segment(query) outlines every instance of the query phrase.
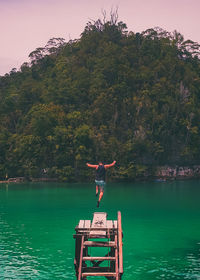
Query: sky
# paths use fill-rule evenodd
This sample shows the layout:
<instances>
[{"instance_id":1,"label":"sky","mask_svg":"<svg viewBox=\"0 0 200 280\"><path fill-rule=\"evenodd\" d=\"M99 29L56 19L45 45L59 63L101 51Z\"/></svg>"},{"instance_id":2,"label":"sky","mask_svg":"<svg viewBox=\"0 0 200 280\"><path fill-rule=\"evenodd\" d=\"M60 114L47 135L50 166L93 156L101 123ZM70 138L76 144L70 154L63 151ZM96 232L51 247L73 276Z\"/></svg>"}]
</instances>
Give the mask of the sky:
<instances>
[{"instance_id":1,"label":"sky","mask_svg":"<svg viewBox=\"0 0 200 280\"><path fill-rule=\"evenodd\" d=\"M0 0L0 76L10 72L12 68L18 68L25 62L29 62L28 55L38 47L44 47L49 39L55 37L60 37L65 38L66 42L72 39L78 39L90 19L95 20L102 17L102 10L106 10L108 15L112 9L118 9L119 20L126 23L129 31L137 32L141 32L149 28L157 27L158 26L170 32L176 30L182 34L185 40L189 39L200 43L200 34L199 30L200 24L200 18L199 14L200 8L200 0Z\"/></svg>"}]
</instances>

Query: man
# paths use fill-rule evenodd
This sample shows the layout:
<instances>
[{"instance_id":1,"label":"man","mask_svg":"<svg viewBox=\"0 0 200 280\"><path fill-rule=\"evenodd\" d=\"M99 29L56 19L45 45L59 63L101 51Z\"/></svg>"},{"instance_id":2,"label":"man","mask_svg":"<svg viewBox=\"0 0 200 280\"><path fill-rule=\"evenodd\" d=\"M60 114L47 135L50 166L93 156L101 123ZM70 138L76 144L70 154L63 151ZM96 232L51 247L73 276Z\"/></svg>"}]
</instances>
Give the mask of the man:
<instances>
[{"instance_id":1,"label":"man","mask_svg":"<svg viewBox=\"0 0 200 280\"><path fill-rule=\"evenodd\" d=\"M106 173L106 169L111 167L115 165L116 161L113 161L113 163L104 165L102 162L98 162L100 163L97 165L93 165L88 163L86 164L88 167L95 168L96 170L96 175L95 179L96 187L96 196L97 196L99 192L99 198L97 202L97 207L99 207L99 205L104 193L105 179Z\"/></svg>"}]
</instances>

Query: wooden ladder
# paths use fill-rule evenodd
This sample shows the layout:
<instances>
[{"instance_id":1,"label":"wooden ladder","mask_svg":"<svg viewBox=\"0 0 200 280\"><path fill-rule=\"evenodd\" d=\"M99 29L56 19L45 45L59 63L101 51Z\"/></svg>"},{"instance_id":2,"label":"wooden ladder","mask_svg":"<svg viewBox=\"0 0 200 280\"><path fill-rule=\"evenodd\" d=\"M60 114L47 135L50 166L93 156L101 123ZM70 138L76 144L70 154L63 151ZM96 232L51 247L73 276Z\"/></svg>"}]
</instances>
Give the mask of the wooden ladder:
<instances>
[{"instance_id":1,"label":"wooden ladder","mask_svg":"<svg viewBox=\"0 0 200 280\"><path fill-rule=\"evenodd\" d=\"M97 219L101 213L94 213L94 217L92 225L89 232L86 233L80 226L77 230L79 238L80 250L79 250L77 274L77 280L86 280L90 276L100 276L105 277L109 280L121 280L123 272L122 244L121 214L122 213L118 212L118 218L117 223L112 223L113 227L112 229L110 221L108 223L111 233L103 234L101 236L101 231L105 233L105 220L99 227L95 227L95 217ZM105 247L109 248L109 252L104 256L90 256L88 253L88 247ZM96 238L98 237L108 239L105 241L97 241L89 240L87 239ZM110 265L109 267L100 267L100 264L105 261L109 261ZM87 266L86 264L87 260L91 262L93 266ZM117 231L114 230L117 224ZM82 227L84 223L81 223ZM87 223L88 226L88 220Z\"/></svg>"}]
</instances>

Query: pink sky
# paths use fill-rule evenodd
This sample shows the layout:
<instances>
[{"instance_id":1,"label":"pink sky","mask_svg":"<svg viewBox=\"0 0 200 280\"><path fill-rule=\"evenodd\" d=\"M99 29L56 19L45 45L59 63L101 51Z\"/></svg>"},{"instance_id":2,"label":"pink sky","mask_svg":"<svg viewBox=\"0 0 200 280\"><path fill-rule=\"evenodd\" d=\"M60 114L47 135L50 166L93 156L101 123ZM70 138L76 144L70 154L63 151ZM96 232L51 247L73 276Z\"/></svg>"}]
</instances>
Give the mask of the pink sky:
<instances>
[{"instance_id":1,"label":"pink sky","mask_svg":"<svg viewBox=\"0 0 200 280\"><path fill-rule=\"evenodd\" d=\"M3 75L14 67L18 68L23 62L28 61L28 57L29 53L39 47L43 47L51 37L64 37L66 40L79 38L88 20L101 17L101 10L104 9L109 13L112 7L118 6L119 19L127 24L129 30L136 32L140 32L150 28L158 26L169 31L174 31L175 29L184 35L185 40L190 39L200 43L200 34L199 30L200 22L200 18L199 14L200 8L200 0L95 0L16 0L0 0L0 24L1 30L0 59L0 75Z\"/></svg>"}]
</instances>

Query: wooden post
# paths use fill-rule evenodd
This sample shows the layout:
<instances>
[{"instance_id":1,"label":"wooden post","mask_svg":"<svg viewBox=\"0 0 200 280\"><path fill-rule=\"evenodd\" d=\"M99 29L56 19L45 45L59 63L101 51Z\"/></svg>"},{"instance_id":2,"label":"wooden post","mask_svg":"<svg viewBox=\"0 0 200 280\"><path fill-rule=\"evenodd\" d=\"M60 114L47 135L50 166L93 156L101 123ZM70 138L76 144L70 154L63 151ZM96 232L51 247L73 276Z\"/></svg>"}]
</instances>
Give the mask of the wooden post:
<instances>
[{"instance_id":1,"label":"wooden post","mask_svg":"<svg viewBox=\"0 0 200 280\"><path fill-rule=\"evenodd\" d=\"M80 255L79 267L78 274L78 280L81 280L82 268L83 253L83 249L84 239L84 234L81 238L81 242Z\"/></svg>"},{"instance_id":2,"label":"wooden post","mask_svg":"<svg viewBox=\"0 0 200 280\"><path fill-rule=\"evenodd\" d=\"M118 261L118 253L117 238L117 234L115 237L116 248L115 249L115 266L116 280L119 280L119 269L118 264L119 266Z\"/></svg>"},{"instance_id":3,"label":"wooden post","mask_svg":"<svg viewBox=\"0 0 200 280\"><path fill-rule=\"evenodd\" d=\"M122 232L121 217L121 213L122 212L118 211L118 238L119 254L119 273L122 274L123 274L123 259L122 244Z\"/></svg>"}]
</instances>

